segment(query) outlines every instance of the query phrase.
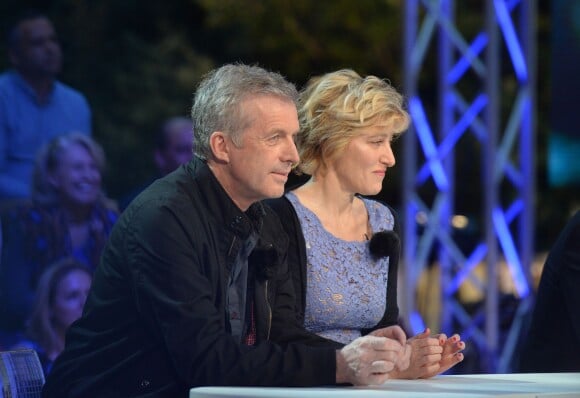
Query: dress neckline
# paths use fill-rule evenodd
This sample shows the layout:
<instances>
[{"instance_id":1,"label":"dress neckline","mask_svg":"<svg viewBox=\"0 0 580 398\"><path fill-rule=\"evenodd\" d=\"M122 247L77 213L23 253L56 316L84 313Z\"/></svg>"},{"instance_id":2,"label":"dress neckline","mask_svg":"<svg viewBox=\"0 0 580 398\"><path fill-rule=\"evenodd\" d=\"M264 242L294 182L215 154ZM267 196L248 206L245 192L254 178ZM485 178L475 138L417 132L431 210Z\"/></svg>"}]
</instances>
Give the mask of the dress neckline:
<instances>
[{"instance_id":1,"label":"dress neckline","mask_svg":"<svg viewBox=\"0 0 580 398\"><path fill-rule=\"evenodd\" d=\"M358 240L346 240L338 237L330 232L326 229L317 215L309 208L302 203L298 197L294 192L291 191L286 193L287 197L292 197L292 199L289 198L292 204L296 204L300 206L307 214L311 216L311 219L315 222L317 227L323 231L328 237L342 243L354 245L365 245L368 241L368 239ZM357 195L358 198L362 200L366 210L367 211L368 223L372 231L374 228L371 222L370 209L366 199Z\"/></svg>"}]
</instances>

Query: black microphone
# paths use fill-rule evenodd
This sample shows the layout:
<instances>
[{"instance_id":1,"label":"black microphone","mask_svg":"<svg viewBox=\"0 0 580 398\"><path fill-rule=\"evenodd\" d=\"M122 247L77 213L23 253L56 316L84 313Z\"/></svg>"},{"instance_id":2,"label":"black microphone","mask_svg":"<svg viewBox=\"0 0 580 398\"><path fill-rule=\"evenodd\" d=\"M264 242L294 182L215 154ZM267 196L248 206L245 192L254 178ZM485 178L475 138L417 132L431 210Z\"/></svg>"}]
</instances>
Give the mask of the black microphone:
<instances>
[{"instance_id":1,"label":"black microphone","mask_svg":"<svg viewBox=\"0 0 580 398\"><path fill-rule=\"evenodd\" d=\"M369 244L369 249L372 256L375 260L381 258L391 256L398 256L400 249L400 240L398 234L391 230L386 231L382 230L372 235Z\"/></svg>"}]
</instances>

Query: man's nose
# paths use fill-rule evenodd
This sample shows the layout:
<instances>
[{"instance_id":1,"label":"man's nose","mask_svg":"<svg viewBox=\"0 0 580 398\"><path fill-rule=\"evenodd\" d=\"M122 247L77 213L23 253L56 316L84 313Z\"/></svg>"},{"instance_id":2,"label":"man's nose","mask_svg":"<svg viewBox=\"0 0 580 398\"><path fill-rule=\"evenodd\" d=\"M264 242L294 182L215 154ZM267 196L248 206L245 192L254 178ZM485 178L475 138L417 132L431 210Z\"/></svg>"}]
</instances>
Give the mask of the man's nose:
<instances>
[{"instance_id":1,"label":"man's nose","mask_svg":"<svg viewBox=\"0 0 580 398\"><path fill-rule=\"evenodd\" d=\"M295 143L293 139L291 138L290 137L287 152L288 161L292 162L293 166L299 162L299 154Z\"/></svg>"}]
</instances>

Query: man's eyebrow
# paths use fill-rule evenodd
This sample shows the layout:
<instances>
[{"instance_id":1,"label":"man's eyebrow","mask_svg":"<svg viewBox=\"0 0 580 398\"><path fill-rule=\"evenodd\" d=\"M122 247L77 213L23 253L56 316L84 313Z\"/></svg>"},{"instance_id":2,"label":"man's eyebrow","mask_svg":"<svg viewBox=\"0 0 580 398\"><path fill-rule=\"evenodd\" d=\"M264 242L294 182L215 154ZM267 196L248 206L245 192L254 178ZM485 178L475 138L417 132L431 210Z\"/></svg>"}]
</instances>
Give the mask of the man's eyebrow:
<instances>
[{"instance_id":1,"label":"man's eyebrow","mask_svg":"<svg viewBox=\"0 0 580 398\"><path fill-rule=\"evenodd\" d=\"M295 134L292 132L290 133L286 130L280 128L276 128L267 132L268 137L269 136L279 134L287 135L290 134L290 135Z\"/></svg>"}]
</instances>

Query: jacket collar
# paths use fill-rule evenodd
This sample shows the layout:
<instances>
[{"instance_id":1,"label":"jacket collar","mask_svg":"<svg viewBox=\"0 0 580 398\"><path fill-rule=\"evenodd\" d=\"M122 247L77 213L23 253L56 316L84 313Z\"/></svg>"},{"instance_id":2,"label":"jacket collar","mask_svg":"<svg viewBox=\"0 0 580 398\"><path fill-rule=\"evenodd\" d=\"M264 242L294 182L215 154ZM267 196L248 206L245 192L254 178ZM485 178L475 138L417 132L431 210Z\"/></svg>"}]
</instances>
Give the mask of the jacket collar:
<instances>
[{"instance_id":1,"label":"jacket collar","mask_svg":"<svg viewBox=\"0 0 580 398\"><path fill-rule=\"evenodd\" d=\"M234 234L243 240L247 239L253 230L260 233L265 213L264 207L261 202L257 202L251 205L246 212L241 211L229 196L204 160L194 156L192 160L185 166L187 173L198 183L194 185L199 192L198 200L204 201L204 205L209 211L209 216L216 218L217 222L224 226Z\"/></svg>"}]
</instances>

